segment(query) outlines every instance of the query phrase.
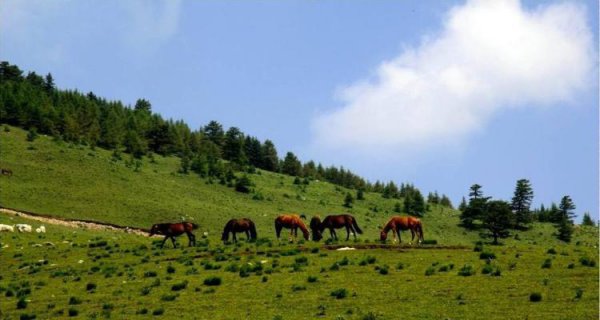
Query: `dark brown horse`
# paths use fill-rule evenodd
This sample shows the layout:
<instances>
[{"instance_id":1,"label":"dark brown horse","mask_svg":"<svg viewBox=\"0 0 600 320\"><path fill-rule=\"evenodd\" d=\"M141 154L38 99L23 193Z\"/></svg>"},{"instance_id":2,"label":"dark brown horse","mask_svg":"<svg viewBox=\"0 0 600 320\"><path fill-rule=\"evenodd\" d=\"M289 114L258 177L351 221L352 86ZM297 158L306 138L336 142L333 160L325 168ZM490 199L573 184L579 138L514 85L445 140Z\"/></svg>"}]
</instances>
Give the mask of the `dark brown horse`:
<instances>
[{"instance_id":1,"label":"dark brown horse","mask_svg":"<svg viewBox=\"0 0 600 320\"><path fill-rule=\"evenodd\" d=\"M295 214L283 214L278 216L275 220L275 226L277 239L279 240L281 231L283 227L290 229L290 240L297 237L297 231L299 227L303 234L305 240L309 240L309 232L305 225L299 216Z\"/></svg>"},{"instance_id":2,"label":"dark brown horse","mask_svg":"<svg viewBox=\"0 0 600 320\"><path fill-rule=\"evenodd\" d=\"M161 245L161 249L163 247L167 239L171 238L174 247L176 247L175 237L179 236L185 233L188 237L189 241L189 246L195 245L195 237L192 231L198 228L198 225L193 223L187 222L182 222L178 223L168 223L154 224L150 231L150 237L156 234L160 235L164 235L165 237Z\"/></svg>"},{"instance_id":3,"label":"dark brown horse","mask_svg":"<svg viewBox=\"0 0 600 320\"><path fill-rule=\"evenodd\" d=\"M420 243L424 240L423 235L422 223L421 223L420 219L410 216L393 216L388 222L382 230L380 234L380 238L383 242L387 239L387 235L390 230L394 231L393 232L394 242L396 241L396 234L401 244L401 239L400 232L403 230L410 230L412 235L411 243L414 239L416 234L418 238L418 242Z\"/></svg>"},{"instance_id":4,"label":"dark brown horse","mask_svg":"<svg viewBox=\"0 0 600 320\"><path fill-rule=\"evenodd\" d=\"M326 217L321 222L318 216L313 217L310 223L311 229L313 232L313 241L319 241L322 237L322 233L326 228L329 229L331 238L337 240L337 235L334 229L337 229L345 227L347 232L347 236L346 240L349 240L351 230L356 240L356 233L362 234L362 231L359 227L357 223L355 218L351 215L347 214L342 214L340 215L330 215Z\"/></svg>"},{"instance_id":5,"label":"dark brown horse","mask_svg":"<svg viewBox=\"0 0 600 320\"><path fill-rule=\"evenodd\" d=\"M229 237L229 233L232 233L234 242L237 242L236 232L237 233L245 232L247 240L256 240L257 236L256 228L254 223L252 220L245 218L239 219L232 219L228 221L224 228L222 235L222 241L228 241Z\"/></svg>"}]
</instances>

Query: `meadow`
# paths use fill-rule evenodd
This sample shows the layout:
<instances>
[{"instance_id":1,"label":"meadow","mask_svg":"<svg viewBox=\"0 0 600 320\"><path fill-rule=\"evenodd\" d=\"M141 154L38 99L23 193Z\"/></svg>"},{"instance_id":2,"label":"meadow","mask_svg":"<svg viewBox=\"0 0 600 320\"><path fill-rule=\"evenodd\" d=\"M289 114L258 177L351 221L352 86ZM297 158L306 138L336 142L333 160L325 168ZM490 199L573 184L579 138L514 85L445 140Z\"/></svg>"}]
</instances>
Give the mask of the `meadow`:
<instances>
[{"instance_id":1,"label":"meadow","mask_svg":"<svg viewBox=\"0 0 600 320\"><path fill-rule=\"evenodd\" d=\"M161 239L117 232L46 225L46 234L0 232L0 319L95 318L272 319L599 319L598 227L576 227L572 242L568 244L555 239L553 225L536 223L528 231L516 231L499 246L491 245L476 232L468 232L458 227L458 211L435 206L423 217L425 239L438 244L408 245L408 232L403 234L404 244L379 244L378 230L394 212L395 199L384 199L378 194L366 193L366 200L355 202L351 210L342 206L347 190L324 182L311 181L307 186L295 185L291 177L265 172L250 175L255 184L253 193L243 194L217 182L177 173L179 159L156 156L153 162L145 158L138 171L126 159L114 160L110 152L79 145L71 145L43 136L32 142L26 141L26 132L11 126L8 133L0 129L0 166L11 168L13 176L0 176L0 205L65 218L90 220L146 228L153 223L184 218L198 222L197 245L189 249L185 236L178 239L179 246L173 249L170 243L160 250ZM288 243L287 236L279 242L274 237L273 218L283 212L327 215L334 212L349 212L356 216L364 232L356 241ZM220 240L221 227L230 217L251 217L258 226L259 239L253 243L223 244ZM40 222L0 214L0 224L30 223L36 228ZM364 248L379 247L338 252L337 246Z\"/></svg>"}]
</instances>

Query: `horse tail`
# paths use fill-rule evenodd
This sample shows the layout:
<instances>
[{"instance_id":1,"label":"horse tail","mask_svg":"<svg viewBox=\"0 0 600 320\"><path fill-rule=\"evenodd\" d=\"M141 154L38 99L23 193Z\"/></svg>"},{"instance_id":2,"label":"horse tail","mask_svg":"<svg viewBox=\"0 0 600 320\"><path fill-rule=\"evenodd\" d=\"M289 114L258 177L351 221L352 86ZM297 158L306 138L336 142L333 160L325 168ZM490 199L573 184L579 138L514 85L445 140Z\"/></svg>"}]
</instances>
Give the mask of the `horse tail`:
<instances>
[{"instance_id":1,"label":"horse tail","mask_svg":"<svg viewBox=\"0 0 600 320\"><path fill-rule=\"evenodd\" d=\"M256 240L257 238L257 234L255 225L253 221L249 221L250 227L250 236L252 240Z\"/></svg>"},{"instance_id":2,"label":"horse tail","mask_svg":"<svg viewBox=\"0 0 600 320\"><path fill-rule=\"evenodd\" d=\"M422 241L424 240L424 236L423 231L422 224L419 220L419 223L417 225L417 229L419 233L420 239Z\"/></svg>"},{"instance_id":3,"label":"horse tail","mask_svg":"<svg viewBox=\"0 0 600 320\"><path fill-rule=\"evenodd\" d=\"M354 228L358 234L362 234L363 233L361 229L359 227L355 218L352 218L352 223Z\"/></svg>"}]
</instances>

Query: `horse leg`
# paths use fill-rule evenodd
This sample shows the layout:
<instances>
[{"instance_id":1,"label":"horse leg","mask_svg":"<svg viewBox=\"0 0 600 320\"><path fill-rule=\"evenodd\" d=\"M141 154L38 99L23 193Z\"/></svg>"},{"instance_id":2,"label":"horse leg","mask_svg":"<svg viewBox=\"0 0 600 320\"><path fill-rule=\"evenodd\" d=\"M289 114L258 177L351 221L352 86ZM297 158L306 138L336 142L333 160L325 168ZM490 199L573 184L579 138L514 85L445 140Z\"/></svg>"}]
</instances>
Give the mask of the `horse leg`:
<instances>
[{"instance_id":1,"label":"horse leg","mask_svg":"<svg viewBox=\"0 0 600 320\"><path fill-rule=\"evenodd\" d=\"M168 235L167 237L166 235L161 244L161 248L164 248L164 245L167 239L168 239Z\"/></svg>"},{"instance_id":2,"label":"horse leg","mask_svg":"<svg viewBox=\"0 0 600 320\"><path fill-rule=\"evenodd\" d=\"M401 241L401 232L400 228L397 229L398 240L399 240L398 242L400 245Z\"/></svg>"},{"instance_id":3,"label":"horse leg","mask_svg":"<svg viewBox=\"0 0 600 320\"><path fill-rule=\"evenodd\" d=\"M349 239L350 232L350 228L347 226L346 225L347 236L346 241L350 240Z\"/></svg>"},{"instance_id":4,"label":"horse leg","mask_svg":"<svg viewBox=\"0 0 600 320\"><path fill-rule=\"evenodd\" d=\"M250 241L250 235L248 230L245 231L247 241Z\"/></svg>"},{"instance_id":5,"label":"horse leg","mask_svg":"<svg viewBox=\"0 0 600 320\"><path fill-rule=\"evenodd\" d=\"M276 234L278 242L280 238L281 229L282 229L281 225L276 224Z\"/></svg>"},{"instance_id":6,"label":"horse leg","mask_svg":"<svg viewBox=\"0 0 600 320\"><path fill-rule=\"evenodd\" d=\"M173 236L169 237L171 238L174 248L176 248L176 246L175 237Z\"/></svg>"},{"instance_id":7,"label":"horse leg","mask_svg":"<svg viewBox=\"0 0 600 320\"><path fill-rule=\"evenodd\" d=\"M412 228L411 230L411 234L412 236L410 244L412 245L412 242L414 242L415 232Z\"/></svg>"},{"instance_id":8,"label":"horse leg","mask_svg":"<svg viewBox=\"0 0 600 320\"><path fill-rule=\"evenodd\" d=\"M334 232L332 228L329 228L330 234L330 238L333 239L334 239Z\"/></svg>"},{"instance_id":9,"label":"horse leg","mask_svg":"<svg viewBox=\"0 0 600 320\"><path fill-rule=\"evenodd\" d=\"M332 228L331 230L332 230L334 237L334 238L337 242L338 239L337 234L335 230L335 229Z\"/></svg>"}]
</instances>

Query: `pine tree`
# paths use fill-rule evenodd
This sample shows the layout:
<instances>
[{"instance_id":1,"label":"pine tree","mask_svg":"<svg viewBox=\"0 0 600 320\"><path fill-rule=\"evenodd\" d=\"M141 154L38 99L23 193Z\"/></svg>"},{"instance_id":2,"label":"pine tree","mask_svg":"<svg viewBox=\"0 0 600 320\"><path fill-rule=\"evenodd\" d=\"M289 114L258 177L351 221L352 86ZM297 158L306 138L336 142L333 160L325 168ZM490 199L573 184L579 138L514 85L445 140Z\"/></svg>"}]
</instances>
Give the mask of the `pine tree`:
<instances>
[{"instance_id":1,"label":"pine tree","mask_svg":"<svg viewBox=\"0 0 600 320\"><path fill-rule=\"evenodd\" d=\"M462 200L458 208L459 210L459 211L463 212L467 207L467 205L465 197L463 195Z\"/></svg>"},{"instance_id":2,"label":"pine tree","mask_svg":"<svg viewBox=\"0 0 600 320\"><path fill-rule=\"evenodd\" d=\"M481 198L483 194L483 193L481 190L482 186L477 184L473 184L470 188L470 192L469 194L470 200L475 199Z\"/></svg>"},{"instance_id":3,"label":"pine tree","mask_svg":"<svg viewBox=\"0 0 600 320\"><path fill-rule=\"evenodd\" d=\"M55 88L55 86L53 78L51 74L52 73L48 73L45 78L44 89L49 93L51 93Z\"/></svg>"},{"instance_id":4,"label":"pine tree","mask_svg":"<svg viewBox=\"0 0 600 320\"><path fill-rule=\"evenodd\" d=\"M592 219L589 213L590 212L585 212L583 216L582 223L582 225L587 226L595 226L595 222Z\"/></svg>"},{"instance_id":5,"label":"pine tree","mask_svg":"<svg viewBox=\"0 0 600 320\"><path fill-rule=\"evenodd\" d=\"M287 174L292 176L296 176L301 174L301 164L297 157L292 152L288 152L285 157L283 161L281 171L282 169L282 173Z\"/></svg>"},{"instance_id":6,"label":"pine tree","mask_svg":"<svg viewBox=\"0 0 600 320\"><path fill-rule=\"evenodd\" d=\"M220 148L223 145L225 136L223 128L221 124L216 121L213 120L208 123L203 129L202 127L202 131L207 138Z\"/></svg>"},{"instance_id":7,"label":"pine tree","mask_svg":"<svg viewBox=\"0 0 600 320\"><path fill-rule=\"evenodd\" d=\"M443 206L447 207L451 209L453 209L453 206L451 200L445 195L443 195L440 201L440 204Z\"/></svg>"},{"instance_id":8,"label":"pine tree","mask_svg":"<svg viewBox=\"0 0 600 320\"><path fill-rule=\"evenodd\" d=\"M277 151L272 141L266 140L262 146L261 157L262 158L260 167L265 170L275 172L279 171L279 160L278 156Z\"/></svg>"},{"instance_id":9,"label":"pine tree","mask_svg":"<svg viewBox=\"0 0 600 320\"><path fill-rule=\"evenodd\" d=\"M494 200L487 203L483 219L483 227L486 228L494 239L493 243L498 245L498 238L506 238L509 234L509 229L514 226L515 217L512 211L509 203L499 200Z\"/></svg>"},{"instance_id":10,"label":"pine tree","mask_svg":"<svg viewBox=\"0 0 600 320\"><path fill-rule=\"evenodd\" d=\"M573 230L573 226L571 222L566 216L562 216L561 220L557 223L557 238L565 242L570 242L572 237Z\"/></svg>"},{"instance_id":11,"label":"pine tree","mask_svg":"<svg viewBox=\"0 0 600 320\"><path fill-rule=\"evenodd\" d=\"M345 197L344 202L344 207L351 208L353 207L353 204L354 200L351 194L348 192Z\"/></svg>"},{"instance_id":12,"label":"pine tree","mask_svg":"<svg viewBox=\"0 0 600 320\"><path fill-rule=\"evenodd\" d=\"M246 156L244 152L244 135L239 129L235 127L231 127L226 133L222 149L223 154L223 158L232 162L239 165L245 165L248 161Z\"/></svg>"},{"instance_id":13,"label":"pine tree","mask_svg":"<svg viewBox=\"0 0 600 320\"><path fill-rule=\"evenodd\" d=\"M559 207L561 218L562 219L566 218L572 225L573 222L573 218L575 217L575 213L572 211L576 209L576 207L569 195L562 197Z\"/></svg>"},{"instance_id":14,"label":"pine tree","mask_svg":"<svg viewBox=\"0 0 600 320\"><path fill-rule=\"evenodd\" d=\"M533 198L533 190L530 183L528 179L521 179L517 181L516 186L512 200L511 207L515 214L517 227L523 227L531 222L532 218L530 210L530 206Z\"/></svg>"},{"instance_id":15,"label":"pine tree","mask_svg":"<svg viewBox=\"0 0 600 320\"><path fill-rule=\"evenodd\" d=\"M364 190L361 188L360 187L357 191L356 199L358 200L362 200L366 199L364 197Z\"/></svg>"}]
</instances>

